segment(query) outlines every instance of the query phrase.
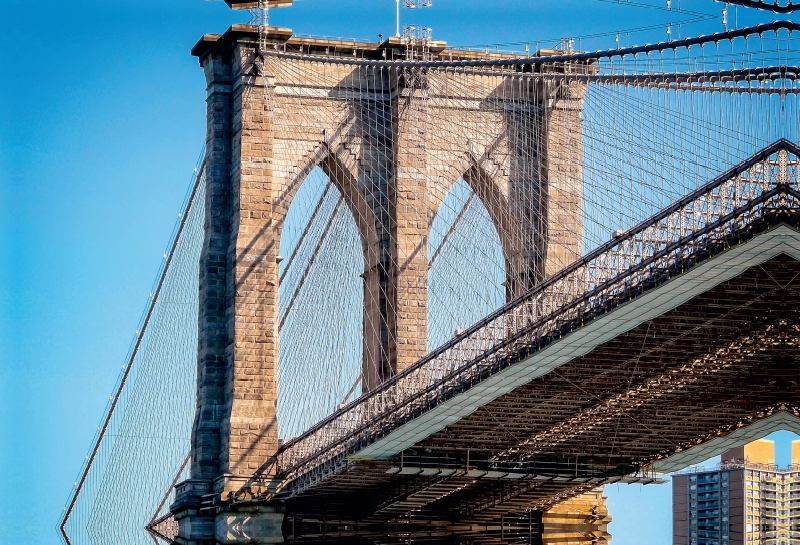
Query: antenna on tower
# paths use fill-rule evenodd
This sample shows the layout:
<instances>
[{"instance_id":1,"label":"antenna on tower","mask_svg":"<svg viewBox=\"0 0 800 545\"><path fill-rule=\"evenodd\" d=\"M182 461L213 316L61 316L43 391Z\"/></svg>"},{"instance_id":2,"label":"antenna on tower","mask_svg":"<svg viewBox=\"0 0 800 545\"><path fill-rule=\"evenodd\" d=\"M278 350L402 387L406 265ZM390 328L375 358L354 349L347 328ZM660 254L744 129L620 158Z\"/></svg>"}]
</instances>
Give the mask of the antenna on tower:
<instances>
[{"instance_id":1,"label":"antenna on tower","mask_svg":"<svg viewBox=\"0 0 800 545\"><path fill-rule=\"evenodd\" d=\"M263 53L266 49L269 23L269 0L258 0L257 5L254 7L249 9L251 16L250 24L258 27L259 35L259 52Z\"/></svg>"},{"instance_id":2,"label":"antenna on tower","mask_svg":"<svg viewBox=\"0 0 800 545\"><path fill-rule=\"evenodd\" d=\"M418 25L409 25L403 27L403 37L406 39L418 39L431 40L431 29L427 27L423 28ZM414 9L427 8L432 6L432 0L402 0L404 9ZM396 36L400 38L400 0L396 0L397 6L397 15Z\"/></svg>"},{"instance_id":3,"label":"antenna on tower","mask_svg":"<svg viewBox=\"0 0 800 545\"><path fill-rule=\"evenodd\" d=\"M291 6L295 0L225 0L225 3L234 10L245 10L249 11L251 18L249 24L258 28L259 34L259 48L262 52L266 50L267 44L269 21L269 10L272 8L278 8Z\"/></svg>"}]
</instances>

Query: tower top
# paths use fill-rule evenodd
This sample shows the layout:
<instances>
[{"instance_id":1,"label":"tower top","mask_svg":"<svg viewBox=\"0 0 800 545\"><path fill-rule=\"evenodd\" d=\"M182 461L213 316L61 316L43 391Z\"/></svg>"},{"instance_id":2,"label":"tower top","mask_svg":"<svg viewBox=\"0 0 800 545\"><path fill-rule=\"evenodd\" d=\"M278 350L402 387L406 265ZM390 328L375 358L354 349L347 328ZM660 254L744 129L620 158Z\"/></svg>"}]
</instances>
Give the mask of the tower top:
<instances>
[{"instance_id":1,"label":"tower top","mask_svg":"<svg viewBox=\"0 0 800 545\"><path fill-rule=\"evenodd\" d=\"M294 0L266 0L266 6L262 6L258 0L225 0L226 4L233 9L237 10L256 9L261 7L272 8L277 8L291 6Z\"/></svg>"}]
</instances>

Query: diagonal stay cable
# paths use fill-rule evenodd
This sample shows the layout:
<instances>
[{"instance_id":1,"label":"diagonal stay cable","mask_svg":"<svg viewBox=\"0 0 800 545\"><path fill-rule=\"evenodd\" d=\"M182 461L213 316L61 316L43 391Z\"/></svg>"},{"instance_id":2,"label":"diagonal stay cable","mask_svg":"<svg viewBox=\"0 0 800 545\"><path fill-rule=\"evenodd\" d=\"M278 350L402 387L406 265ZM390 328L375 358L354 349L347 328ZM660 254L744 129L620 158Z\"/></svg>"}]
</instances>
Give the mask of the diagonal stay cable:
<instances>
[{"instance_id":1,"label":"diagonal stay cable","mask_svg":"<svg viewBox=\"0 0 800 545\"><path fill-rule=\"evenodd\" d=\"M187 454L183 462L157 508L154 513L151 520L145 528L149 532L155 528L160 523L169 518L172 514L168 512L166 515L159 516L159 514L169 499L174 489L181 477L191 458L191 454Z\"/></svg>"},{"instance_id":2,"label":"diagonal stay cable","mask_svg":"<svg viewBox=\"0 0 800 545\"><path fill-rule=\"evenodd\" d=\"M416 391L391 407L383 410L369 423L363 423L334 438L328 443L327 448L334 448L341 445L366 429L375 425L375 420L390 419L391 414L426 396L429 392L439 389L441 385L456 378L466 369L470 369L478 362L499 353L540 325L569 309L582 304L592 297L622 280L649 266L663 256L674 252L676 248L705 235L733 220L736 216L764 203L781 193L788 193L796 198L800 198L800 194L792 189L776 187L753 200L744 208L735 210L723 216L710 224L668 245L659 252L626 270L624 275L609 280L573 300L568 304L514 333L477 356L460 368L443 377L437 383ZM570 271L583 265L583 262L608 249L604 246L574 264L522 297L509 303L422 359L415 364L386 382L360 401L380 395L396 385L401 379L418 370L428 362L435 358L482 327L489 320L493 320L518 304L543 291L560 277ZM279 449L278 456L285 452L330 423L355 408L357 404L352 404L345 409L329 417L283 446ZM632 237L650 221L658 221L663 212L609 242L609 246L615 244L622 238ZM314 452L300 460L291 462L292 465L283 469L286 474L291 473L318 453ZM720 182L716 179L702 188L706 191ZM779 142L774 145L789 145Z\"/></svg>"},{"instance_id":3,"label":"diagonal stay cable","mask_svg":"<svg viewBox=\"0 0 800 545\"><path fill-rule=\"evenodd\" d=\"M205 159L203 159L197 173L194 184L181 217L180 222L169 251L160 276L144 318L142 325L139 329L136 340L114 396L109 407L104 420L80 478L60 524L59 530L67 545L73 545L66 531L66 525L72 513L76 503L90 472L101 445L105 437L116 408L134 365L136 359L154 313L160 294L165 282L184 230L188 222L190 212L205 175Z\"/></svg>"},{"instance_id":4,"label":"diagonal stay cable","mask_svg":"<svg viewBox=\"0 0 800 545\"><path fill-rule=\"evenodd\" d=\"M316 245L311 258L302 275L297 287L294 291L290 300L279 323L279 332L282 328L293 307L295 302L305 283L310 270L313 266L319 256L320 250L340 209L344 199L340 195L334 210L329 219L322 234Z\"/></svg>"},{"instance_id":5,"label":"diagonal stay cable","mask_svg":"<svg viewBox=\"0 0 800 545\"><path fill-rule=\"evenodd\" d=\"M475 192L472 192L464 204L437 248L434 253L429 262L429 267L433 266L441 251L445 246L449 239L453 234L455 232L458 225L460 223L473 200L475 196Z\"/></svg>"},{"instance_id":6,"label":"diagonal stay cable","mask_svg":"<svg viewBox=\"0 0 800 545\"><path fill-rule=\"evenodd\" d=\"M316 218L324 204L327 196L333 185L330 181L329 181L312 214L306 225L305 229L301 235L279 279L279 284L281 284L288 273L299 251L303 244L306 237L314 223Z\"/></svg>"}]
</instances>

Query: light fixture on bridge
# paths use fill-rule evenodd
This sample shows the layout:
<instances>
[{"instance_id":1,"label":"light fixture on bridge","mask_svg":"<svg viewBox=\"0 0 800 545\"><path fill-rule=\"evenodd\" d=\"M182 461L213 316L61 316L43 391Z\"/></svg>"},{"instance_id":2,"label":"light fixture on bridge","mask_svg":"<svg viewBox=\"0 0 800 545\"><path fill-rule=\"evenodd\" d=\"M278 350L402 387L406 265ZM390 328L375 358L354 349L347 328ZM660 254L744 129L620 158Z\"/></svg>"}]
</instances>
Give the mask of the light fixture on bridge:
<instances>
[{"instance_id":1,"label":"light fixture on bridge","mask_svg":"<svg viewBox=\"0 0 800 545\"><path fill-rule=\"evenodd\" d=\"M432 0L402 0L402 4L405 9L414 9L427 8L433 5ZM400 27L400 12L401 0L396 0L396 37L401 38ZM421 28L419 25L409 25L403 27L403 33L402 37L406 40L421 39L417 37L408 36L408 29ZM431 29L425 27L421 29L427 32L429 36L431 32ZM420 38L424 40L431 40L430 36L426 38Z\"/></svg>"},{"instance_id":2,"label":"light fixture on bridge","mask_svg":"<svg viewBox=\"0 0 800 545\"><path fill-rule=\"evenodd\" d=\"M403 6L407 9L414 9L432 7L432 0L403 0Z\"/></svg>"},{"instance_id":3,"label":"light fixture on bridge","mask_svg":"<svg viewBox=\"0 0 800 545\"><path fill-rule=\"evenodd\" d=\"M557 46L556 45L556 50L562 52L574 52L574 42L575 42L574 38L561 38Z\"/></svg>"},{"instance_id":4,"label":"light fixture on bridge","mask_svg":"<svg viewBox=\"0 0 800 545\"><path fill-rule=\"evenodd\" d=\"M402 37L405 43L409 43L430 41L432 38L432 29L428 27L424 27L412 24L403 26L403 33Z\"/></svg>"}]
</instances>

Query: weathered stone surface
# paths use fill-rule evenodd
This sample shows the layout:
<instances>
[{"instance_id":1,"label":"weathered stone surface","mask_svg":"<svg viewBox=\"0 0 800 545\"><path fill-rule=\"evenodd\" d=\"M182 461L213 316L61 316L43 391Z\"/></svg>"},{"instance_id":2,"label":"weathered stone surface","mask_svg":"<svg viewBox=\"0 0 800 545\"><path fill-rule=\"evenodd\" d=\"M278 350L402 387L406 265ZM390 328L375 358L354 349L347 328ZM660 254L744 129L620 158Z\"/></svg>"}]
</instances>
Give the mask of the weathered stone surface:
<instances>
[{"instance_id":1,"label":"weathered stone surface","mask_svg":"<svg viewBox=\"0 0 800 545\"><path fill-rule=\"evenodd\" d=\"M279 247L284 221L299 187L314 168L321 167L341 193L356 222L364 253L364 386L369 390L424 356L427 349L427 312L428 238L434 217L451 186L462 176L485 205L497 229L506 261L508 298L516 297L580 255L581 110L583 87L559 87L540 78L535 84L512 73L482 74L341 64L257 55L257 36L236 26L224 36L209 36L195 48L207 79L206 234L201 258L197 409L192 442L192 482L209 483L209 496L225 502L213 483L270 472L270 460L278 448L277 401ZM178 542L198 544L214 538L221 543L276 543L279 513L218 508L200 513L201 493L180 489L174 509L181 528ZM315 41L306 45L341 56L342 44ZM277 50L287 37L276 30L268 35ZM349 44L353 52L370 44Z\"/></svg>"},{"instance_id":2,"label":"weathered stone surface","mask_svg":"<svg viewBox=\"0 0 800 545\"><path fill-rule=\"evenodd\" d=\"M612 520L607 508L607 499L600 490L588 492L557 505L543 514L543 534L542 539L543 545L606 545L611 542L612 537L608 530L608 525Z\"/></svg>"}]
</instances>

